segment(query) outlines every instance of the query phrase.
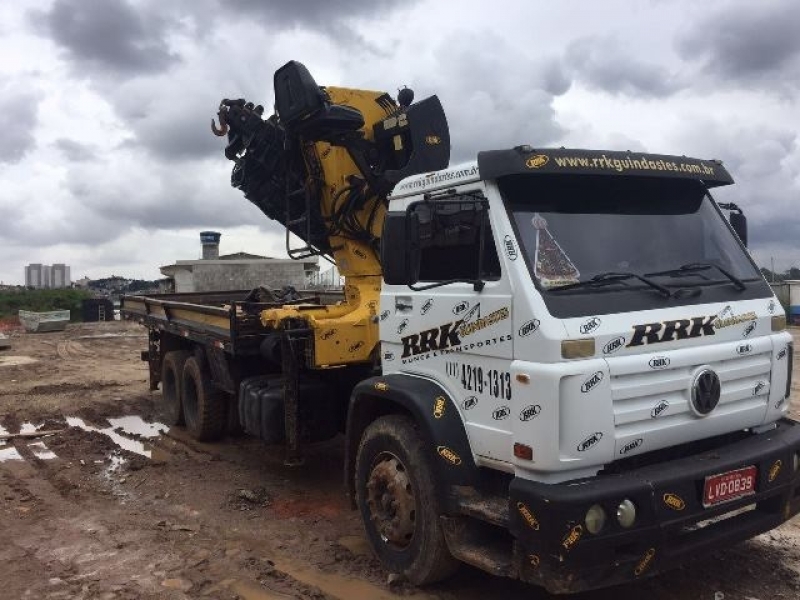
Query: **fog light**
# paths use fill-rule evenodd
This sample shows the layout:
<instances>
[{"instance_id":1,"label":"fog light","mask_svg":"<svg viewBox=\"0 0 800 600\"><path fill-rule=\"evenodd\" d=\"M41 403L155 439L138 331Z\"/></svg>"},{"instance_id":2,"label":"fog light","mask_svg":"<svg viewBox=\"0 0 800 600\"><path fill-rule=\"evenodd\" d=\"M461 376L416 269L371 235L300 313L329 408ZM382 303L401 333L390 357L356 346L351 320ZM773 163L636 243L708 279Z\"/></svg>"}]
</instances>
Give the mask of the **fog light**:
<instances>
[{"instance_id":1,"label":"fog light","mask_svg":"<svg viewBox=\"0 0 800 600\"><path fill-rule=\"evenodd\" d=\"M620 525L624 528L630 528L635 523L636 517L636 506L630 499L624 499L617 508L617 519Z\"/></svg>"},{"instance_id":2,"label":"fog light","mask_svg":"<svg viewBox=\"0 0 800 600\"><path fill-rule=\"evenodd\" d=\"M589 508L586 514L585 521L586 528L589 533L596 535L603 529L606 521L606 514L603 508L596 504Z\"/></svg>"}]
</instances>

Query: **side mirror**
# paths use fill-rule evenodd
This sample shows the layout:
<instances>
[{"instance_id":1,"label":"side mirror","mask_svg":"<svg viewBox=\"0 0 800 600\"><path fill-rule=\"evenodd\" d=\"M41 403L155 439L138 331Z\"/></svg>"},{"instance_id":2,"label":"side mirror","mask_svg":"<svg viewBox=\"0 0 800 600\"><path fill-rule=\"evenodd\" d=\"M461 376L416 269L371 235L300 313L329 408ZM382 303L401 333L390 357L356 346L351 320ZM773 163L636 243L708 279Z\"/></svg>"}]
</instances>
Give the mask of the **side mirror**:
<instances>
[{"instance_id":1,"label":"side mirror","mask_svg":"<svg viewBox=\"0 0 800 600\"><path fill-rule=\"evenodd\" d=\"M419 217L414 213L402 212L387 212L381 235L381 260L384 281L390 285L412 285L418 281L420 257L419 234Z\"/></svg>"},{"instance_id":2,"label":"side mirror","mask_svg":"<svg viewBox=\"0 0 800 600\"><path fill-rule=\"evenodd\" d=\"M732 227L746 248L748 244L747 221L745 215L741 212L732 212L729 217L730 223Z\"/></svg>"}]
</instances>

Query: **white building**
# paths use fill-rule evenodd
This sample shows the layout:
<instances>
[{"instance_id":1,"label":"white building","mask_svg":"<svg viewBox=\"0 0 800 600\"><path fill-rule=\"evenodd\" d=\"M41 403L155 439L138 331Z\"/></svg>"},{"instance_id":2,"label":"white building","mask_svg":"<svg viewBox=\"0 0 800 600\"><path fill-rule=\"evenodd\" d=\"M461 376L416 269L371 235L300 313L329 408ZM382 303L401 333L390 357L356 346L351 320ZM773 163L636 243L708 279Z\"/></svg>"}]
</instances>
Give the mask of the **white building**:
<instances>
[{"instance_id":1,"label":"white building","mask_svg":"<svg viewBox=\"0 0 800 600\"><path fill-rule=\"evenodd\" d=\"M71 286L70 271L70 267L62 263L52 265L46 265L39 263L32 263L25 267L25 286L36 289L50 289L66 288Z\"/></svg>"},{"instance_id":2,"label":"white building","mask_svg":"<svg viewBox=\"0 0 800 600\"><path fill-rule=\"evenodd\" d=\"M65 288L70 287L71 283L70 274L70 267L62 263L53 264L51 268L51 288Z\"/></svg>"},{"instance_id":3,"label":"white building","mask_svg":"<svg viewBox=\"0 0 800 600\"><path fill-rule=\"evenodd\" d=\"M33 263L25 267L25 286L31 288L40 288L44 287L43 282L42 264L38 263Z\"/></svg>"}]
</instances>

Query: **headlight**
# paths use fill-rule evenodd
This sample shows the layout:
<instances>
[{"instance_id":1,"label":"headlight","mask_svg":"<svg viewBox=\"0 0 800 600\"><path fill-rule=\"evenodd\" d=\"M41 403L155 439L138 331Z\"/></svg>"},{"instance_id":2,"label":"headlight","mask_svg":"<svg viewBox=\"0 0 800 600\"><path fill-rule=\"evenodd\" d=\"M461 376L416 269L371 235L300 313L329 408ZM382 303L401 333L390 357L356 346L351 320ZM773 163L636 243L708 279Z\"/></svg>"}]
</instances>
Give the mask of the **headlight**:
<instances>
[{"instance_id":1,"label":"headlight","mask_svg":"<svg viewBox=\"0 0 800 600\"><path fill-rule=\"evenodd\" d=\"M624 499L617 508L617 519L620 525L625 529L632 527L636 519L636 506L630 499Z\"/></svg>"},{"instance_id":2,"label":"headlight","mask_svg":"<svg viewBox=\"0 0 800 600\"><path fill-rule=\"evenodd\" d=\"M606 514L603 508L596 504L589 508L586 514L585 521L586 528L589 533L596 535L603 529L606 521Z\"/></svg>"}]
</instances>

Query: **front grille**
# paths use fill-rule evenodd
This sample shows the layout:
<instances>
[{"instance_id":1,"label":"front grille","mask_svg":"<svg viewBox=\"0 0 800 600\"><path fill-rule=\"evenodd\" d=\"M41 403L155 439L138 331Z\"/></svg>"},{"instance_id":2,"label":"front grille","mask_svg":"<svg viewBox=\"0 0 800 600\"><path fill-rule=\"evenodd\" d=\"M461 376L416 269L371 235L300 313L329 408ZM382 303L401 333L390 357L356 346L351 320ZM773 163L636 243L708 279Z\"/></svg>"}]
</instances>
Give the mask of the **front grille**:
<instances>
[{"instance_id":1,"label":"front grille","mask_svg":"<svg viewBox=\"0 0 800 600\"><path fill-rule=\"evenodd\" d=\"M615 424L615 434L619 447L633 440L643 439L636 449L645 452L667 446L733 431L761 423L766 413L770 391L772 344L768 337L747 342L750 351L744 354L737 353L742 343L728 343L710 347L678 350L658 355L625 356L608 360L611 372L611 387ZM702 367L709 367L718 374L721 384L721 396L717 406L708 416L700 417L692 410L690 389L695 373ZM650 364L665 365L665 368L652 368Z\"/></svg>"}]
</instances>

